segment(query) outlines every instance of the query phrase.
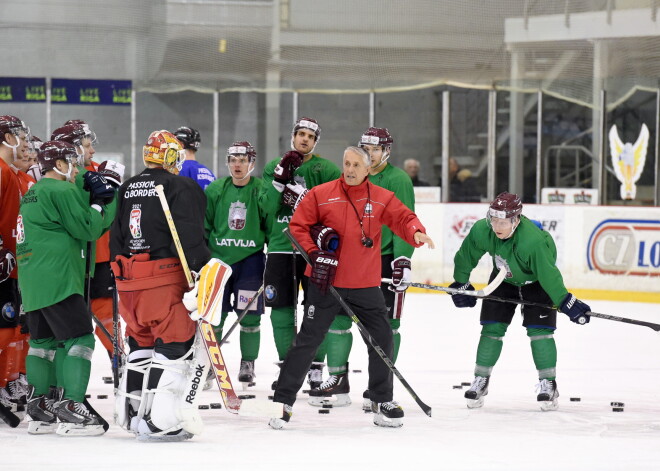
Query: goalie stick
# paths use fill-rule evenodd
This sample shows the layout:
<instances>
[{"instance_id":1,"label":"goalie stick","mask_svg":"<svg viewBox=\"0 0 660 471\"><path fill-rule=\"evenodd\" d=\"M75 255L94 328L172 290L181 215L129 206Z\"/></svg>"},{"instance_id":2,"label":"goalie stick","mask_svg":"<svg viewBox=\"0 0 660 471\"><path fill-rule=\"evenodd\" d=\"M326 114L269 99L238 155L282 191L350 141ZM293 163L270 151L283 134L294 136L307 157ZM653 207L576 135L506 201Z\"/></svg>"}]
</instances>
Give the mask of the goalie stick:
<instances>
[{"instance_id":1,"label":"goalie stick","mask_svg":"<svg viewBox=\"0 0 660 471\"><path fill-rule=\"evenodd\" d=\"M354 312L332 285L330 285L329 290L332 295L339 303L346 313L353 321L357 326L364 339L368 341L392 373L396 376L407 391L427 416L431 417L432 409L421 400L395 366L392 361L372 337L367 329ZM282 230L297 249L301 255L310 266L312 265L309 257L295 237L291 234L288 227Z\"/></svg>"},{"instance_id":2,"label":"goalie stick","mask_svg":"<svg viewBox=\"0 0 660 471\"><path fill-rule=\"evenodd\" d=\"M197 321L199 331L204 341L208 356L215 375L215 379L220 391L225 407L228 412L236 414L240 410L241 402L234 389L221 351L219 346L212 326L205 319L201 318ZM187 281L190 288L193 288L194 284L193 277L187 262L176 227L173 220L169 206L165 197L164 189L162 185L157 185L155 189L160 201L162 207Z\"/></svg>"},{"instance_id":3,"label":"goalie stick","mask_svg":"<svg viewBox=\"0 0 660 471\"><path fill-rule=\"evenodd\" d=\"M20 423L21 419L12 412L10 408L6 407L4 404L0 403L0 418L8 425L12 428L16 428Z\"/></svg>"},{"instance_id":4,"label":"goalie stick","mask_svg":"<svg viewBox=\"0 0 660 471\"><path fill-rule=\"evenodd\" d=\"M535 302L516 299L499 297L488 294L495 289L487 289L497 280L492 280L494 281L482 290L476 291L464 291L428 284L405 282L408 286L417 287L430 290L446 292L450 294L463 294L477 297L484 299L505 303L513 303L522 305L526 305L557 310L556 306L549 305ZM619 322L648 327L657 332L660 332L660 324L601 313L590 311L586 314L593 317ZM381 279L385 283L390 283L391 279ZM482 295L481 292L487 293Z\"/></svg>"}]
</instances>

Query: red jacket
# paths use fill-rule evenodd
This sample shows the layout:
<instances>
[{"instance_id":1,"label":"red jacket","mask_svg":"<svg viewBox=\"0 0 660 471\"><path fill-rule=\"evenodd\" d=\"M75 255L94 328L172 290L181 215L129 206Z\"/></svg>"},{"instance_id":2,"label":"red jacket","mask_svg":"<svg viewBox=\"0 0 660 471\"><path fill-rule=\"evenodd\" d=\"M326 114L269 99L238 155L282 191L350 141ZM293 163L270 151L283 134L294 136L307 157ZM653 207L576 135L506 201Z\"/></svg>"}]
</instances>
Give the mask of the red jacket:
<instances>
[{"instance_id":1,"label":"red jacket","mask_svg":"<svg viewBox=\"0 0 660 471\"><path fill-rule=\"evenodd\" d=\"M290 224L290 231L307 253L318 249L310 235L310 227L317 223L333 228L339 235L339 261L333 286L341 288L363 288L381 286L381 227L384 223L397 235L413 246L418 247L422 245L414 242L414 234L418 231L425 233L425 229L415 214L410 210L390 191L366 181L357 186L346 185L343 176L338 179L313 187L301 202L294 214ZM362 236L359 220L362 216L365 235L373 240L373 248L364 247L361 242ZM369 213L364 207L369 199L372 209ZM348 200L347 196L356 208L357 214ZM305 272L309 276L311 272L309 266Z\"/></svg>"}]
</instances>

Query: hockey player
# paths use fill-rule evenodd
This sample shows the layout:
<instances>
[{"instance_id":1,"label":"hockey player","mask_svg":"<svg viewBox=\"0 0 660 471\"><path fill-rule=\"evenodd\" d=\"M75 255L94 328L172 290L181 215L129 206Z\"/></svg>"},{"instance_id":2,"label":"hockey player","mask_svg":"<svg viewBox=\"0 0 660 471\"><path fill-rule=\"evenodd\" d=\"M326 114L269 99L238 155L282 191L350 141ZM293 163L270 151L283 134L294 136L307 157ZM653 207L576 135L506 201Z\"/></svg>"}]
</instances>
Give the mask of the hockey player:
<instances>
[{"instance_id":1,"label":"hockey player","mask_svg":"<svg viewBox=\"0 0 660 471\"><path fill-rule=\"evenodd\" d=\"M10 346L15 340L20 305L17 281L16 255L16 223L19 212L19 205L22 186L15 163L28 153L29 129L23 121L12 115L0 116L0 238L1 242L0 247L0 401L6 406L16 410L18 400L24 393L23 388L17 387L14 370L11 365L14 354Z\"/></svg>"},{"instance_id":2,"label":"hockey player","mask_svg":"<svg viewBox=\"0 0 660 471\"><path fill-rule=\"evenodd\" d=\"M107 231L113 222L117 204L114 200L107 208L109 218L103 234L96 242L93 248L90 260L91 264L85 275L91 277L85 291L93 313L109 333L112 331L113 312L112 296L114 287L112 282L110 266L109 235ZM112 161L107 161L100 164L94 161L96 136L88 124L81 120L69 120L61 127L55 130L50 139L68 142L76 147L82 162L79 175L76 179L76 183L82 190L84 174L88 171L99 172L111 184L117 189L120 185L124 170L124 166ZM112 342L98 325L95 329L96 335L110 357L114 354Z\"/></svg>"},{"instance_id":3,"label":"hockey player","mask_svg":"<svg viewBox=\"0 0 660 471\"><path fill-rule=\"evenodd\" d=\"M426 243L433 249L433 243L415 214L396 198L393 193L369 182L370 157L365 150L357 147L349 147L344 151L343 164L344 172L341 178L313 188L300 203L290 223L291 233L309 255L313 266L307 269L310 284L302 326L282 366L274 396L274 402L283 403L283 416L269 420L272 428L280 429L290 419L293 404L317 349L323 340L332 322L342 309L336 298L328 293L330 286L334 286L339 294L354 311L374 340L391 359L392 352L392 331L386 317L386 308L380 285L382 224L386 225L411 245L420 246ZM375 425L397 427L402 425L403 410L393 399L392 373L373 347L368 344L369 360L369 388ZM320 249L310 235L310 230L318 223L333 229L339 236L339 247L336 252ZM401 283L403 277L395 275L395 283Z\"/></svg>"},{"instance_id":4,"label":"hockey player","mask_svg":"<svg viewBox=\"0 0 660 471\"><path fill-rule=\"evenodd\" d=\"M62 436L104 434L103 420L87 408L84 403L90 373L94 339L90 313L83 299L85 260L82 256L87 241L96 240L107 225L105 207L114 197L116 190L97 172L88 172L84 177L85 185L89 192L90 200L72 184L78 172L78 156L74 145L61 141L50 141L43 144L38 157L44 176L23 198L17 224L17 255L20 287L30 335L30 347L27 358L29 433L52 433L58 419L57 433ZM62 387L56 405L48 394L55 378ZM59 350L56 365L54 361L56 350Z\"/></svg>"},{"instance_id":5,"label":"hockey player","mask_svg":"<svg viewBox=\"0 0 660 471\"><path fill-rule=\"evenodd\" d=\"M330 377L318 388L310 391L309 403L318 406L322 405L324 400L331 396L336 396L335 407L351 404L348 394L350 390L348 378L348 362L353 340L351 330L352 320L346 315L338 315L330 327L327 337L327 358ZM358 145L369 153L371 160L369 172L369 181L394 193L397 198L412 211L414 211L414 192L411 180L405 172L389 163L393 140L387 128L369 127L361 137ZM391 279L393 270L402 273L405 281L409 281L413 247L391 231L387 226L382 226L381 259L382 278ZM403 283L396 287L387 284L381 285L393 334L393 363L397 359L401 338L399 330L405 292L407 285ZM372 410L368 392L365 390L363 409Z\"/></svg>"},{"instance_id":6,"label":"hockey player","mask_svg":"<svg viewBox=\"0 0 660 471\"><path fill-rule=\"evenodd\" d=\"M231 176L214 181L206 189L207 204L206 208L205 227L212 256L220 259L232 267L232 274L225 286L223 301L221 322L215 329L217 339L222 339L222 330L229 311L234 311L239 315L255 295L262 283L265 264L264 246L265 236L258 199L263 180L251 176L256 163L256 151L248 141L239 141L232 144L227 151L227 165ZM260 298L252 306L248 313L240 322L240 337L241 359L238 380L247 385L253 385L255 380L254 363L258 356L260 344L260 324L264 309L263 302Z\"/></svg>"},{"instance_id":7,"label":"hockey player","mask_svg":"<svg viewBox=\"0 0 660 471\"><path fill-rule=\"evenodd\" d=\"M280 366L296 334L295 319L297 304L298 283L302 284L303 290L307 290L307 279L303 276L306 262L299 256L292 255L291 243L281 231L289 225L296 203L304 192L318 185L338 178L342 174L335 164L314 154L314 149L320 139L321 129L316 120L304 117L295 122L291 135L291 151L286 152L282 158L271 161L264 167L260 204L266 215L266 238L268 242L268 253L264 278L265 305L271 308L271 320ZM322 382L322 372L325 356L325 347L321 345L309 372L308 379L311 388L318 387Z\"/></svg>"},{"instance_id":8,"label":"hockey player","mask_svg":"<svg viewBox=\"0 0 660 471\"><path fill-rule=\"evenodd\" d=\"M120 299L120 312L125 322L130 350L122 375L116 403L116 423L142 440L181 441L201 432L201 423L195 402L197 385L207 370L197 362L204 353L195 341L196 324L181 300L188 286L164 212L155 189L157 185L162 185L190 270L199 271L211 257L204 236L204 215L206 204L204 192L194 181L177 175L184 159L183 146L170 131L152 131L143 149L144 171L124 182L120 188L117 216L111 230L111 247L112 266Z\"/></svg>"},{"instance_id":9,"label":"hockey player","mask_svg":"<svg viewBox=\"0 0 660 471\"><path fill-rule=\"evenodd\" d=\"M183 144L185 151L185 160L179 175L188 177L194 179L204 191L210 183L216 180L216 176L205 166L196 160L196 154L199 149L201 139L199 131L190 127L184 126L178 128L174 133L175 137Z\"/></svg>"},{"instance_id":10,"label":"hockey player","mask_svg":"<svg viewBox=\"0 0 660 471\"><path fill-rule=\"evenodd\" d=\"M552 236L522 214L522 204L519 195L503 192L491 202L485 219L477 221L472 227L454 258L454 281L449 287L470 290L474 289L469 280L470 274L484 254L488 253L493 258L494 269L491 281L502 266L507 267L507 278L491 295L558 306L559 310L568 315L571 321L581 324L589 322L589 307L566 290L561 274L556 265L556 249ZM556 310L532 306L521 306L524 326L530 339L533 359L537 369L539 381L537 401L543 411L557 410L559 396L556 379L557 352L553 334L556 328ZM480 321L482 326L481 335L477 351L474 381L465 395L469 409L481 407L488 392L490 376L502 350L504 336L513 317L517 304L483 300ZM460 308L476 306L476 297L456 293L452 298L455 305Z\"/></svg>"}]
</instances>

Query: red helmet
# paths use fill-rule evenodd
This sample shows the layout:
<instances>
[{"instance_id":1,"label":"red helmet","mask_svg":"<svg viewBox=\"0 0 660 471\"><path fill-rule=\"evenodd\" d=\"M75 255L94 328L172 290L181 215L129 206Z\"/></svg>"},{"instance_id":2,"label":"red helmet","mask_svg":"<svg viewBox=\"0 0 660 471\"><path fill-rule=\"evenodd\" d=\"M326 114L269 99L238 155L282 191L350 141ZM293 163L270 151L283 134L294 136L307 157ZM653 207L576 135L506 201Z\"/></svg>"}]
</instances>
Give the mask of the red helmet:
<instances>
[{"instance_id":1,"label":"red helmet","mask_svg":"<svg viewBox=\"0 0 660 471\"><path fill-rule=\"evenodd\" d=\"M230 156L235 155L246 155L248 158L250 163L256 162L256 151L252 145L247 141L235 141L227 150L227 160L229 161Z\"/></svg>"},{"instance_id":2,"label":"red helmet","mask_svg":"<svg viewBox=\"0 0 660 471\"><path fill-rule=\"evenodd\" d=\"M62 141L49 141L42 144L41 148L39 149L37 158L43 173L44 173L55 168L57 160L64 160L69 163L74 165L78 165L78 154L74 145L68 142Z\"/></svg>"},{"instance_id":3,"label":"red helmet","mask_svg":"<svg viewBox=\"0 0 660 471\"><path fill-rule=\"evenodd\" d=\"M393 143L393 139L386 127L384 128L369 127L368 130L363 133L359 142L359 147L363 147L365 145L378 145L382 146L383 150L389 152Z\"/></svg>"},{"instance_id":4,"label":"red helmet","mask_svg":"<svg viewBox=\"0 0 660 471\"><path fill-rule=\"evenodd\" d=\"M96 140L96 134L90 129L88 125L83 122L77 122L72 124L67 124L55 130L51 136L51 140L56 141L63 141L68 142L76 146L82 146L82 139L89 138L93 144Z\"/></svg>"},{"instance_id":5,"label":"red helmet","mask_svg":"<svg viewBox=\"0 0 660 471\"><path fill-rule=\"evenodd\" d=\"M11 115L4 115L0 117L0 142L4 142L4 135L8 133L18 136L18 135L22 130L26 135L29 135L29 128L23 121L16 117Z\"/></svg>"},{"instance_id":6,"label":"red helmet","mask_svg":"<svg viewBox=\"0 0 660 471\"><path fill-rule=\"evenodd\" d=\"M320 139L321 129L317 121L314 119L306 117L302 117L297 120L293 128L292 132L292 136L295 136L296 132L300 129L308 129L315 133L315 144Z\"/></svg>"},{"instance_id":7,"label":"red helmet","mask_svg":"<svg viewBox=\"0 0 660 471\"><path fill-rule=\"evenodd\" d=\"M522 213L522 205L521 198L516 194L512 194L508 192L503 192L498 195L489 206L488 215L490 217L494 217L504 219L510 218L518 216Z\"/></svg>"}]
</instances>

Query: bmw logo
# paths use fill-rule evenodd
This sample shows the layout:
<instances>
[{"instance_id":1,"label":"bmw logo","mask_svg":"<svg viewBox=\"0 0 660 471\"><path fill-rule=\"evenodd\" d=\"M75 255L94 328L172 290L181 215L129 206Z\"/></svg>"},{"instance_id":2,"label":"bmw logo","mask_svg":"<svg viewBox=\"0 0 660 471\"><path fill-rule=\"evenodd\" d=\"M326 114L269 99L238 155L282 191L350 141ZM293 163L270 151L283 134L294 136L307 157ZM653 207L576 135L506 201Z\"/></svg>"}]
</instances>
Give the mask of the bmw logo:
<instances>
[{"instance_id":1,"label":"bmw logo","mask_svg":"<svg viewBox=\"0 0 660 471\"><path fill-rule=\"evenodd\" d=\"M16 317L16 312L14 307L12 303L11 302L7 302L2 308L2 318L7 321L11 322L12 320L13 322Z\"/></svg>"},{"instance_id":2,"label":"bmw logo","mask_svg":"<svg viewBox=\"0 0 660 471\"><path fill-rule=\"evenodd\" d=\"M274 286L268 284L265 288L265 296L267 300L271 301L275 299L277 295L277 292Z\"/></svg>"}]
</instances>

